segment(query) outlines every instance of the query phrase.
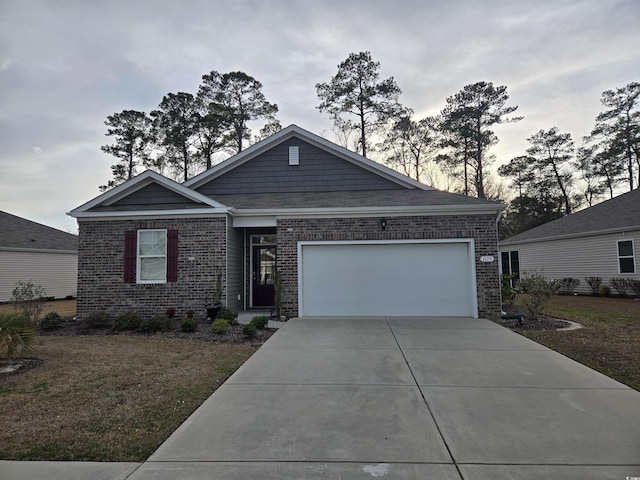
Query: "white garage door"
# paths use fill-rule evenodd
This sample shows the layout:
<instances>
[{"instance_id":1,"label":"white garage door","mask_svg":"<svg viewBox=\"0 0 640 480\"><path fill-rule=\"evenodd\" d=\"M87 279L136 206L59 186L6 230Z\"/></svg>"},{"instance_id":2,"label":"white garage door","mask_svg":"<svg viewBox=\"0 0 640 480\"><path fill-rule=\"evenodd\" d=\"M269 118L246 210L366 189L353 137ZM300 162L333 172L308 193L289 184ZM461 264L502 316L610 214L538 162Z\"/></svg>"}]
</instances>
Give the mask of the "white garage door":
<instances>
[{"instance_id":1,"label":"white garage door","mask_svg":"<svg viewBox=\"0 0 640 480\"><path fill-rule=\"evenodd\" d=\"M469 241L454 242L400 242L374 243L303 242L299 244L299 295L301 316L454 316L477 317L472 245Z\"/></svg>"}]
</instances>

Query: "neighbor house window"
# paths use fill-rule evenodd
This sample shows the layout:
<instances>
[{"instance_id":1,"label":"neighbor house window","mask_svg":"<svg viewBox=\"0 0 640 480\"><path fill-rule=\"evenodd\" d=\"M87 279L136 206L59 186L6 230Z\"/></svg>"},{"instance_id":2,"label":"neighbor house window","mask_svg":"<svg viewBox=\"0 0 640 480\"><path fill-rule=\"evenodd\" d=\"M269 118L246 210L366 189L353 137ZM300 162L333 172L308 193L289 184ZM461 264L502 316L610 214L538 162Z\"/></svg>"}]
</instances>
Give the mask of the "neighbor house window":
<instances>
[{"instance_id":1,"label":"neighbor house window","mask_svg":"<svg viewBox=\"0 0 640 480\"><path fill-rule=\"evenodd\" d=\"M624 274L636 274L635 263L634 247L633 240L621 240L617 242L618 257L619 267L619 273Z\"/></svg>"},{"instance_id":2,"label":"neighbor house window","mask_svg":"<svg viewBox=\"0 0 640 480\"><path fill-rule=\"evenodd\" d=\"M518 251L508 251L506 252L501 252L501 273L504 275L513 275L510 281L510 285L513 287L519 278L519 255Z\"/></svg>"},{"instance_id":3,"label":"neighbor house window","mask_svg":"<svg viewBox=\"0 0 640 480\"><path fill-rule=\"evenodd\" d=\"M125 232L125 250L124 279L125 283L136 283L147 284L173 282L178 282L178 230L145 229L144 230L130 231Z\"/></svg>"},{"instance_id":4,"label":"neighbor house window","mask_svg":"<svg viewBox=\"0 0 640 480\"><path fill-rule=\"evenodd\" d=\"M138 283L162 283L166 282L167 251L167 234L166 230L138 230L138 237L137 262Z\"/></svg>"}]
</instances>

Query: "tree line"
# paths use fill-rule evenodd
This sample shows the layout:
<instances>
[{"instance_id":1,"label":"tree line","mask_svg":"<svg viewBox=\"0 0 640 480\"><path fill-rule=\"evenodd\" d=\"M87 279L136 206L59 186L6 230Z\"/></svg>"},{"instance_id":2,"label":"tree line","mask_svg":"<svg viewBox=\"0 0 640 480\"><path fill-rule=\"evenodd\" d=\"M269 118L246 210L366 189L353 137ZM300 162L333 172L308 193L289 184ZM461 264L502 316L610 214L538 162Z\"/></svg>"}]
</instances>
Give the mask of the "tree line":
<instances>
[{"instance_id":1,"label":"tree line","mask_svg":"<svg viewBox=\"0 0 640 480\"><path fill-rule=\"evenodd\" d=\"M441 112L418 120L411 108L400 104L401 90L393 77L380 79L380 63L373 60L370 52L352 53L338 65L337 73L328 82L316 84L319 112L330 114L339 143L368 157L372 156L414 179L465 195L506 201L504 186L488 169L496 159L489 151L500 141L494 130L496 125L517 122L524 117L512 115L519 106L510 104L507 87L483 81L464 86L459 92L447 98ZM196 95L183 92L165 95L157 110L147 113L128 110L107 117L108 135L115 137L115 144L101 147L120 161L111 167L115 178L100 189L110 188L133 176L139 166L163 172L167 168L177 178L186 180L195 173L212 167L217 152L232 154L242 151L243 147L278 131L281 127L276 117L278 106L267 101L262 92L262 83L242 72L220 73L214 71L202 77L202 83ZM603 92L601 100L605 110L596 117L593 130L577 148L570 133L562 132L555 126L535 132L527 139L531 147L499 168L497 173L509 181L516 193L503 217L502 234L510 235L572 212L580 206L593 204L605 195L611 197L625 187L633 191L640 183L640 83L634 82L623 87ZM252 135L247 123L261 119L264 125L257 136Z\"/></svg>"}]
</instances>

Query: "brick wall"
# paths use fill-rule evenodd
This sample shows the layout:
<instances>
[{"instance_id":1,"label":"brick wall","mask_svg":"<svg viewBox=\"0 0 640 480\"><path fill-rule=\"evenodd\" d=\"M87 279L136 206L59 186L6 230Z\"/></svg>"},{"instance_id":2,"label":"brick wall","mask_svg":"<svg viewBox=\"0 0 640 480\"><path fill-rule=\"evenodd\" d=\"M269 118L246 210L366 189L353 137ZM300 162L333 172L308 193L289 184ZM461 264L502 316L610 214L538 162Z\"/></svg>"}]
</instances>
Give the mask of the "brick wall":
<instances>
[{"instance_id":1,"label":"brick wall","mask_svg":"<svg viewBox=\"0 0 640 480\"><path fill-rule=\"evenodd\" d=\"M283 313L288 316L296 316L298 312L298 284L297 243L301 241L336 241L434 239L475 239L475 250L478 311L480 317L491 318L499 318L501 309L496 220L495 215L448 215L446 216L388 217L386 229L382 230L380 224L380 217L360 218L288 219L278 220L277 231L278 264L283 280ZM482 263L479 258L484 255L492 255L496 260L492 263Z\"/></svg>"},{"instance_id":2,"label":"brick wall","mask_svg":"<svg viewBox=\"0 0 640 480\"><path fill-rule=\"evenodd\" d=\"M196 319L206 316L204 305L211 302L215 291L216 273L221 271L224 284L226 261L226 217L201 219L185 219L129 221L79 221L78 295L78 314L80 318L92 312L106 311L115 315L132 310L143 316L162 314L170 307L176 308L181 316L189 309L196 311ZM124 243L125 231L140 229L178 229L178 282L161 284L146 284L124 283L123 271L124 265Z\"/></svg>"}]
</instances>

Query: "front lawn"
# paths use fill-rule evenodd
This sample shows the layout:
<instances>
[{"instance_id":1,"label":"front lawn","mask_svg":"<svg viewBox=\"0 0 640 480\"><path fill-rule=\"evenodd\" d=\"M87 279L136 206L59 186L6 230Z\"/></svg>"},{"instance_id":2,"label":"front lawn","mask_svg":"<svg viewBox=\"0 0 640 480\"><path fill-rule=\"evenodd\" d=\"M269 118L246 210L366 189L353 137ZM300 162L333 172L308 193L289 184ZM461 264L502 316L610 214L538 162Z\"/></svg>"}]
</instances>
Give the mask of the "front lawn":
<instances>
[{"instance_id":1,"label":"front lawn","mask_svg":"<svg viewBox=\"0 0 640 480\"><path fill-rule=\"evenodd\" d=\"M625 298L610 298L579 296L554 296L543 312L548 316L580 322L585 328L577 330L565 331L532 330L516 329L519 333L629 386L640 391L640 300Z\"/></svg>"},{"instance_id":2,"label":"front lawn","mask_svg":"<svg viewBox=\"0 0 640 480\"><path fill-rule=\"evenodd\" d=\"M158 446L259 347L252 345L220 344L200 341L147 336L93 335L89 336L40 336L36 338L34 356L42 360L41 364L30 370L17 374L0 376L0 459L43 460L142 461L149 457Z\"/></svg>"}]
</instances>

